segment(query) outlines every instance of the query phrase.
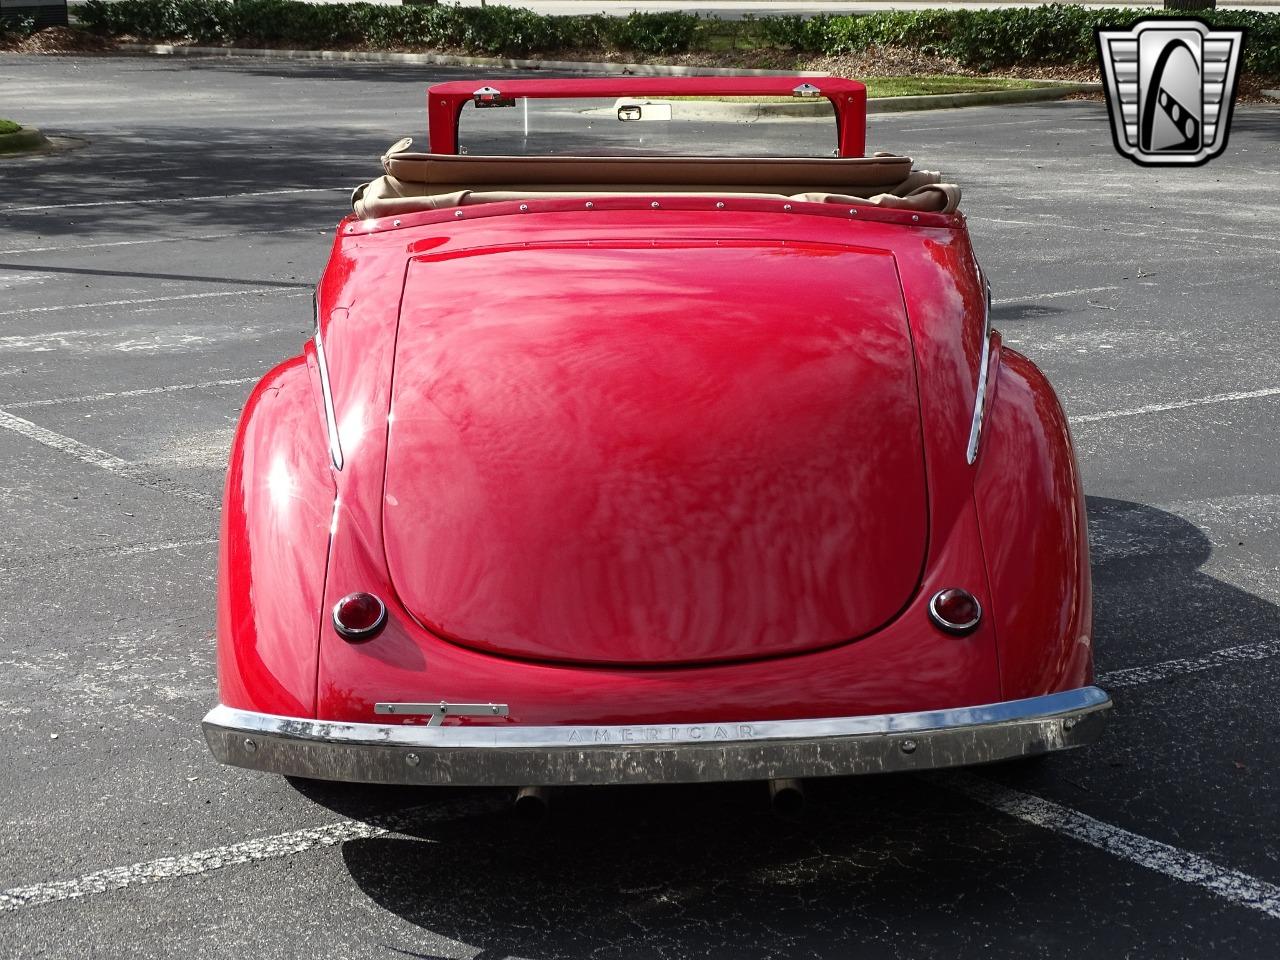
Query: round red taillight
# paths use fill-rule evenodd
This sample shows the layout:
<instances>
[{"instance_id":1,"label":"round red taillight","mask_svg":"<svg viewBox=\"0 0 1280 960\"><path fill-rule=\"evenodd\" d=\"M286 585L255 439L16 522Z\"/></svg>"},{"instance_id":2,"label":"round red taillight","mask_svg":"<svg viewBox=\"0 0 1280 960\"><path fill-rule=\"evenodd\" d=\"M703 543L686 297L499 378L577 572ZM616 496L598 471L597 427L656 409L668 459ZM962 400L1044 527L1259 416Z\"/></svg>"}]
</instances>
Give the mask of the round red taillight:
<instances>
[{"instance_id":1,"label":"round red taillight","mask_svg":"<svg viewBox=\"0 0 1280 960\"><path fill-rule=\"evenodd\" d=\"M374 595L363 592L355 592L344 597L336 603L333 609L333 621L335 629L342 637L351 640L361 640L370 638L378 632L386 621L386 608L382 601Z\"/></svg>"},{"instance_id":2,"label":"round red taillight","mask_svg":"<svg viewBox=\"0 0 1280 960\"><path fill-rule=\"evenodd\" d=\"M977 599L967 591L959 588L950 588L939 591L929 601L929 612L931 619L940 627L952 633L967 633L976 628L982 616L981 607Z\"/></svg>"}]
</instances>

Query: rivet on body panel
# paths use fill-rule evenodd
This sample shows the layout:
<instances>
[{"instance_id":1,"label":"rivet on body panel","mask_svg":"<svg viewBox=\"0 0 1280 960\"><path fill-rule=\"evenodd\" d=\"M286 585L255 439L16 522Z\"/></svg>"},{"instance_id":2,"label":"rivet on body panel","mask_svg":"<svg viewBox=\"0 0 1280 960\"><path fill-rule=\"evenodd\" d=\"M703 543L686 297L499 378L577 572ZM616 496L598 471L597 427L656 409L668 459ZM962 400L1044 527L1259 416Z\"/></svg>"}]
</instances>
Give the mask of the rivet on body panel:
<instances>
[{"instance_id":1,"label":"rivet on body panel","mask_svg":"<svg viewBox=\"0 0 1280 960\"><path fill-rule=\"evenodd\" d=\"M417 767L420 763L420 757L415 753L410 753L405 757L406 764L412 767Z\"/></svg>"},{"instance_id":2,"label":"rivet on body panel","mask_svg":"<svg viewBox=\"0 0 1280 960\"><path fill-rule=\"evenodd\" d=\"M589 201L588 200L585 204L585 208L588 209L592 209L593 207L593 202Z\"/></svg>"},{"instance_id":3,"label":"rivet on body panel","mask_svg":"<svg viewBox=\"0 0 1280 960\"><path fill-rule=\"evenodd\" d=\"M917 748L916 740L908 739L903 741L902 740L900 747L903 753L908 754L914 753Z\"/></svg>"},{"instance_id":4,"label":"rivet on body panel","mask_svg":"<svg viewBox=\"0 0 1280 960\"><path fill-rule=\"evenodd\" d=\"M526 204L521 204L519 208L520 212L527 212L528 210L528 205Z\"/></svg>"},{"instance_id":5,"label":"rivet on body panel","mask_svg":"<svg viewBox=\"0 0 1280 960\"><path fill-rule=\"evenodd\" d=\"M401 226L401 220L397 219L393 221L393 227L397 227Z\"/></svg>"},{"instance_id":6,"label":"rivet on body panel","mask_svg":"<svg viewBox=\"0 0 1280 960\"><path fill-rule=\"evenodd\" d=\"M784 204L784 208L783 206L784 211L790 211L793 209L792 208L791 204Z\"/></svg>"},{"instance_id":7,"label":"rivet on body panel","mask_svg":"<svg viewBox=\"0 0 1280 960\"><path fill-rule=\"evenodd\" d=\"M454 212L455 218L462 218L464 215L463 211L459 210Z\"/></svg>"},{"instance_id":8,"label":"rivet on body panel","mask_svg":"<svg viewBox=\"0 0 1280 960\"><path fill-rule=\"evenodd\" d=\"M716 203L716 208L719 209L724 209L726 204L722 201Z\"/></svg>"},{"instance_id":9,"label":"rivet on body panel","mask_svg":"<svg viewBox=\"0 0 1280 960\"><path fill-rule=\"evenodd\" d=\"M658 201L653 201L650 206L654 209L659 209L660 205Z\"/></svg>"},{"instance_id":10,"label":"rivet on body panel","mask_svg":"<svg viewBox=\"0 0 1280 960\"><path fill-rule=\"evenodd\" d=\"M243 746L247 752L252 753L256 752L258 744L251 738L245 738Z\"/></svg>"}]
</instances>

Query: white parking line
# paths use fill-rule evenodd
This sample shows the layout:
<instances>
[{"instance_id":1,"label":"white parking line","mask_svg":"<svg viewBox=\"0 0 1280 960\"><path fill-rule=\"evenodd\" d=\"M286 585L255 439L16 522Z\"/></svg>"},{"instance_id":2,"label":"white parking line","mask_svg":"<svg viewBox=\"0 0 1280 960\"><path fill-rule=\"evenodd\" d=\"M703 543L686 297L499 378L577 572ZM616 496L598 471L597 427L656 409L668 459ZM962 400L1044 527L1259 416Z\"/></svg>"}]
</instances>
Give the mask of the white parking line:
<instances>
[{"instance_id":1,"label":"white parking line","mask_svg":"<svg viewBox=\"0 0 1280 960\"><path fill-rule=\"evenodd\" d=\"M1275 396L1280 395L1280 386L1249 391L1239 391L1164 403L1144 405L1139 407L1068 417L1072 424L1087 423L1123 418L1182 409L1192 407Z\"/></svg>"},{"instance_id":2,"label":"white parking line","mask_svg":"<svg viewBox=\"0 0 1280 960\"><path fill-rule=\"evenodd\" d=\"M264 287L230 291L217 291L150 298L127 299L15 309L0 311L0 316L9 316L122 306L129 306L182 301L265 294L274 294L288 296L311 296L311 291L279 287ZM28 339L21 337L3 337L0 341Z\"/></svg>"},{"instance_id":3,"label":"white parking line","mask_svg":"<svg viewBox=\"0 0 1280 960\"><path fill-rule=\"evenodd\" d=\"M214 545L219 542L217 538L208 537L200 539L165 541L95 548L74 549L34 556L8 558L0 557L0 563L7 563L11 566L0 566L0 574L5 574L11 570L28 567L38 564L54 562L63 563L76 560L122 558L190 547Z\"/></svg>"},{"instance_id":4,"label":"white parking line","mask_svg":"<svg viewBox=\"0 0 1280 960\"><path fill-rule=\"evenodd\" d=\"M249 236L306 233L329 233L319 228L289 228L287 229L268 229L190 236L169 236L135 240L115 241L40 247L28 247L0 250L0 255L7 256L55 252L70 252L82 250L167 243L179 243L244 237Z\"/></svg>"},{"instance_id":5,"label":"white parking line","mask_svg":"<svg viewBox=\"0 0 1280 960\"><path fill-rule=\"evenodd\" d=\"M1172 659L1149 665L1121 669L1105 673L1098 677L1098 683L1107 688L1130 687L1163 681L1171 678L1246 662L1268 659L1280 655L1280 637L1221 649L1198 656Z\"/></svg>"},{"instance_id":6,"label":"white parking line","mask_svg":"<svg viewBox=\"0 0 1280 960\"><path fill-rule=\"evenodd\" d=\"M1196 854L1132 832L1048 800L1000 785L972 774L958 774L930 780L947 786L980 803L1007 815L1097 848L1119 858L1174 879L1196 886L1240 906L1259 911L1275 919L1280 919L1280 887L1239 871L1224 867Z\"/></svg>"},{"instance_id":7,"label":"white parking line","mask_svg":"<svg viewBox=\"0 0 1280 960\"><path fill-rule=\"evenodd\" d=\"M182 856L169 857L98 871L70 880L37 884L0 891L0 912L12 911L99 894L131 886L153 883L205 873L234 865L280 858L353 840L375 838L393 832L403 832L425 822L493 812L498 809L498 800L483 798L467 798L459 801L438 803L383 816L371 817L367 822L344 820L323 826L300 830L209 849Z\"/></svg>"},{"instance_id":8,"label":"white parking line","mask_svg":"<svg viewBox=\"0 0 1280 960\"><path fill-rule=\"evenodd\" d=\"M351 840L378 837L388 832L388 828L349 820L325 826L246 841L177 857L169 857L95 872L74 879L13 888L0 892L0 913L89 896L123 888L200 874L234 865L283 857L323 846L332 846Z\"/></svg>"},{"instance_id":9,"label":"white parking line","mask_svg":"<svg viewBox=\"0 0 1280 960\"><path fill-rule=\"evenodd\" d=\"M69 437L62 435L0 409L0 428L7 429L94 466L130 482L171 494L206 507L217 509L220 505L217 499L200 491L189 489L169 479L155 475L145 468Z\"/></svg>"},{"instance_id":10,"label":"white parking line","mask_svg":"<svg viewBox=\"0 0 1280 960\"><path fill-rule=\"evenodd\" d=\"M186 203L257 197L344 191L349 193L350 187L330 187L326 188L301 188L186 197L152 198L141 199L133 198L120 200L39 205L32 206L0 208L0 213L6 214L50 210L145 205L171 203Z\"/></svg>"},{"instance_id":11,"label":"white parking line","mask_svg":"<svg viewBox=\"0 0 1280 960\"><path fill-rule=\"evenodd\" d=\"M1022 296L997 298L992 301L993 305L1002 305L1068 297L1083 294L1110 291L1122 289L1121 285L1105 285L1099 286L1033 294ZM1189 287L1199 287L1219 286L1272 277L1276 274L1273 268L1264 272L1243 275L1219 277L1209 280L1185 284ZM1147 275L1139 273L1139 277Z\"/></svg>"},{"instance_id":12,"label":"white parking line","mask_svg":"<svg viewBox=\"0 0 1280 960\"><path fill-rule=\"evenodd\" d=\"M968 216L967 219L972 220L982 220L986 222L1010 225L1029 226L1040 226L1055 227L1059 225L1057 221L1047 220L1029 221L990 217L980 217ZM1067 229L1075 229L1071 225L1067 225Z\"/></svg>"},{"instance_id":13,"label":"white parking line","mask_svg":"<svg viewBox=\"0 0 1280 960\"><path fill-rule=\"evenodd\" d=\"M1119 289L1117 285L1108 285L1028 295L1026 296L1001 298L992 300L993 305L1009 304L1067 297L1082 294L1107 291Z\"/></svg>"},{"instance_id":14,"label":"white parking line","mask_svg":"<svg viewBox=\"0 0 1280 960\"><path fill-rule=\"evenodd\" d=\"M244 377L238 378L202 381L193 383L177 384L155 387L68 397L61 397L8 403L4 404L5 409L12 410L54 405L87 402L95 402L114 399L137 397L227 386L237 386L255 382L261 377Z\"/></svg>"},{"instance_id":15,"label":"white parking line","mask_svg":"<svg viewBox=\"0 0 1280 960\"><path fill-rule=\"evenodd\" d=\"M1152 231L1126 232L1113 230L1099 232L1097 226L1093 224L1068 223L1057 219L1047 219L1031 221L991 217L970 216L968 220L1007 225L1044 227L1053 230L1087 231L1103 239L1126 239L1147 238L1153 235ZM1226 243L1219 240L1204 240L1170 234L1161 228L1160 239L1167 243L1189 244L1224 249L1242 250L1257 255L1259 251L1257 244L1246 244ZM1215 232L1213 236L1221 236Z\"/></svg>"},{"instance_id":16,"label":"white parking line","mask_svg":"<svg viewBox=\"0 0 1280 960\"><path fill-rule=\"evenodd\" d=\"M1162 233L1171 234L1175 233L1205 236L1214 239L1225 237L1236 239L1261 240L1273 246L1280 244L1280 234L1247 234L1200 227L1174 226L1161 222L1160 227ZM1147 229L1152 225L1148 222L1128 221L1108 218L1108 223L1113 226L1129 226ZM1255 208L1254 201L1247 201L1250 214ZM1225 204L1225 199L1218 199L1218 203Z\"/></svg>"},{"instance_id":17,"label":"white parking line","mask_svg":"<svg viewBox=\"0 0 1280 960\"><path fill-rule=\"evenodd\" d=\"M370 819L366 822L349 820L208 849L181 856L167 857L93 872L74 879L15 887L0 892L0 912L10 912L209 872L230 866L281 858L319 848L408 830L426 820L451 818L496 810L496 801L470 798L443 808L437 804ZM1132 832L1054 802L1001 785L969 773L931 774L927 779L1001 813L1096 848L1121 859L1214 894L1236 904L1280 920L1280 887L1239 871L1223 867L1199 855Z\"/></svg>"},{"instance_id":18,"label":"white parking line","mask_svg":"<svg viewBox=\"0 0 1280 960\"><path fill-rule=\"evenodd\" d=\"M210 537L199 539L158 542L125 546L105 549L96 552L94 556L115 558L146 554L166 550L181 549L189 547L213 545L219 542L217 537Z\"/></svg>"}]
</instances>

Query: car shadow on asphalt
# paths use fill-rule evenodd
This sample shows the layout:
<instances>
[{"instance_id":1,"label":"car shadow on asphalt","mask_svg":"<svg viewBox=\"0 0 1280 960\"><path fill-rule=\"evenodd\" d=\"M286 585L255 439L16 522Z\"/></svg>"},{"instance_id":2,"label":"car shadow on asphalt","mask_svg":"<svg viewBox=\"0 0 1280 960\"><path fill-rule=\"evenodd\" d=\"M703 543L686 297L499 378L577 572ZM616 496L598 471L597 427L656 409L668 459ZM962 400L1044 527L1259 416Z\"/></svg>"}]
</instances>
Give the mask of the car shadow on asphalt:
<instances>
[{"instance_id":1,"label":"car shadow on asphalt","mask_svg":"<svg viewBox=\"0 0 1280 960\"><path fill-rule=\"evenodd\" d=\"M763 783L565 789L554 794L548 821L532 826L521 822L498 794L489 794L487 807L475 807L476 796L439 801L462 812L456 817L443 813L385 836L346 842L342 859L354 882L375 904L419 928L478 948L477 960L508 958L710 956L741 958L788 956L847 956L851 940L860 944L859 957L897 956L895 925L909 926L917 911L935 919L931 928L911 935L927 954L943 955L961 903L1032 933L999 883L984 883L1006 871L1012 848L1026 845L993 816L977 816L971 803L909 775L812 782L807 815L793 822L772 815Z\"/></svg>"},{"instance_id":2,"label":"car shadow on asphalt","mask_svg":"<svg viewBox=\"0 0 1280 960\"><path fill-rule=\"evenodd\" d=\"M54 155L6 160L0 171L5 184L5 248L20 253L23 243L33 247L102 237L155 239L241 231L251 238L279 231L314 232L315 269L322 266L338 222L351 212L350 193L353 187L382 173L378 157L404 132L395 126L382 131L375 121L354 121L341 127L340 133L266 124L222 128L213 136L207 127L139 121L123 131L92 117L47 128L45 133L91 138L88 148ZM205 270L193 268L191 280L204 279ZM194 254L193 266L204 261Z\"/></svg>"},{"instance_id":3,"label":"car shadow on asphalt","mask_svg":"<svg viewBox=\"0 0 1280 960\"><path fill-rule=\"evenodd\" d=\"M1214 552L1216 544L1198 526L1179 515L1139 503L1092 496L1087 498L1095 613L1096 667L1103 686L1108 672L1203 655L1216 650L1280 635L1280 607L1201 570ZM1257 519L1234 519L1227 513L1210 521L1219 547L1227 552L1249 547L1244 529L1256 529Z\"/></svg>"},{"instance_id":4,"label":"car shadow on asphalt","mask_svg":"<svg viewBox=\"0 0 1280 960\"><path fill-rule=\"evenodd\" d=\"M1061 307L1029 302L1007 302L994 305L991 311L991 321L995 324L1040 320L1055 318L1066 311Z\"/></svg>"},{"instance_id":5,"label":"car shadow on asphalt","mask_svg":"<svg viewBox=\"0 0 1280 960\"><path fill-rule=\"evenodd\" d=\"M1098 934L1087 918L1119 909L1117 898L1147 901L1125 869L1106 855L976 806L946 787L947 778L887 775L810 781L804 815L791 821L772 815L763 783L575 788L554 792L547 820L534 826L520 821L507 790L379 788L294 781L305 797L351 817L387 827L387 834L344 843L341 855L354 883L377 905L414 925L479 949L480 960L514 957L681 956L848 956L855 943L858 957L982 955L983 931L999 928L1004 943L1076 942L1085 956ZM1204 652L1206 624L1212 623L1215 644L1280 632L1280 608L1201 572L1213 549L1205 533L1180 516L1138 503L1089 497L1100 672ZM1077 791L1071 767L1107 764L1106 738L1097 746L1037 763L1002 764L981 774L1069 804ZM1133 948L1152 956L1187 948L1187 931L1133 930ZM1095 877L1070 891L1078 910L1027 909L1054 903L1066 875ZM1144 774L1125 764L1112 788ZM1127 934L1112 929L1106 946L1119 950Z\"/></svg>"}]
</instances>

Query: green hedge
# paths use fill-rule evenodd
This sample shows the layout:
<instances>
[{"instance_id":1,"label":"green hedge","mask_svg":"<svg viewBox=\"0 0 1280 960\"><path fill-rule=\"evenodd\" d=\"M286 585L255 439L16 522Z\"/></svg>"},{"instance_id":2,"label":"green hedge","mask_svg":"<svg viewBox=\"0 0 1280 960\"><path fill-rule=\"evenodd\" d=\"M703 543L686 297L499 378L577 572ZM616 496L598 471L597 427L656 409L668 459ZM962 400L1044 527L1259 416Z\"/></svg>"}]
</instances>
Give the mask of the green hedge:
<instances>
[{"instance_id":1,"label":"green hedge","mask_svg":"<svg viewBox=\"0 0 1280 960\"><path fill-rule=\"evenodd\" d=\"M313 4L279 0L90 0L77 11L80 22L96 32L158 40L180 39L198 43L242 45L257 43L311 48L361 45L377 48L416 46L462 50L478 54L516 57L576 48L610 48L652 55L681 53L691 49L702 22L697 16L680 13L636 13L620 18L602 16L547 17L525 9L500 6L470 7L420 5L388 6L365 3Z\"/></svg>"},{"instance_id":2,"label":"green hedge","mask_svg":"<svg viewBox=\"0 0 1280 960\"><path fill-rule=\"evenodd\" d=\"M1053 4L1048 6L986 10L929 10L914 12L887 12L860 17L827 16L796 23L800 18L778 18L792 23L771 25L773 39L797 51L815 51L833 55L859 52L872 45L901 46L952 58L967 66L982 69L1023 64L1096 65L1095 28L1126 28L1141 16L1187 14L1159 9L1088 9L1078 5ZM1250 73L1280 74L1280 13L1220 9L1196 13L1213 26L1248 28L1244 49L1244 69Z\"/></svg>"},{"instance_id":3,"label":"green hedge","mask_svg":"<svg viewBox=\"0 0 1280 960\"><path fill-rule=\"evenodd\" d=\"M284 0L90 0L77 11L80 21L99 33L212 44L318 47L424 47L500 56L548 55L570 49L613 50L646 55L668 55L714 48L714 36L726 26L715 19L682 12L553 17L511 7L385 6L366 3L310 4ZM876 13L860 16L768 16L734 24L734 35L751 45L774 47L805 54L847 55L878 45L910 48L955 59L969 68L988 69L1021 64L1096 64L1095 27L1128 27L1138 16L1166 13L1148 9L1087 9L1081 6L1055 4L1041 7L988 10L934 10ZM1200 14L1213 25L1248 27L1244 52L1245 70L1253 75L1280 76L1280 13L1217 9Z\"/></svg>"}]
</instances>

